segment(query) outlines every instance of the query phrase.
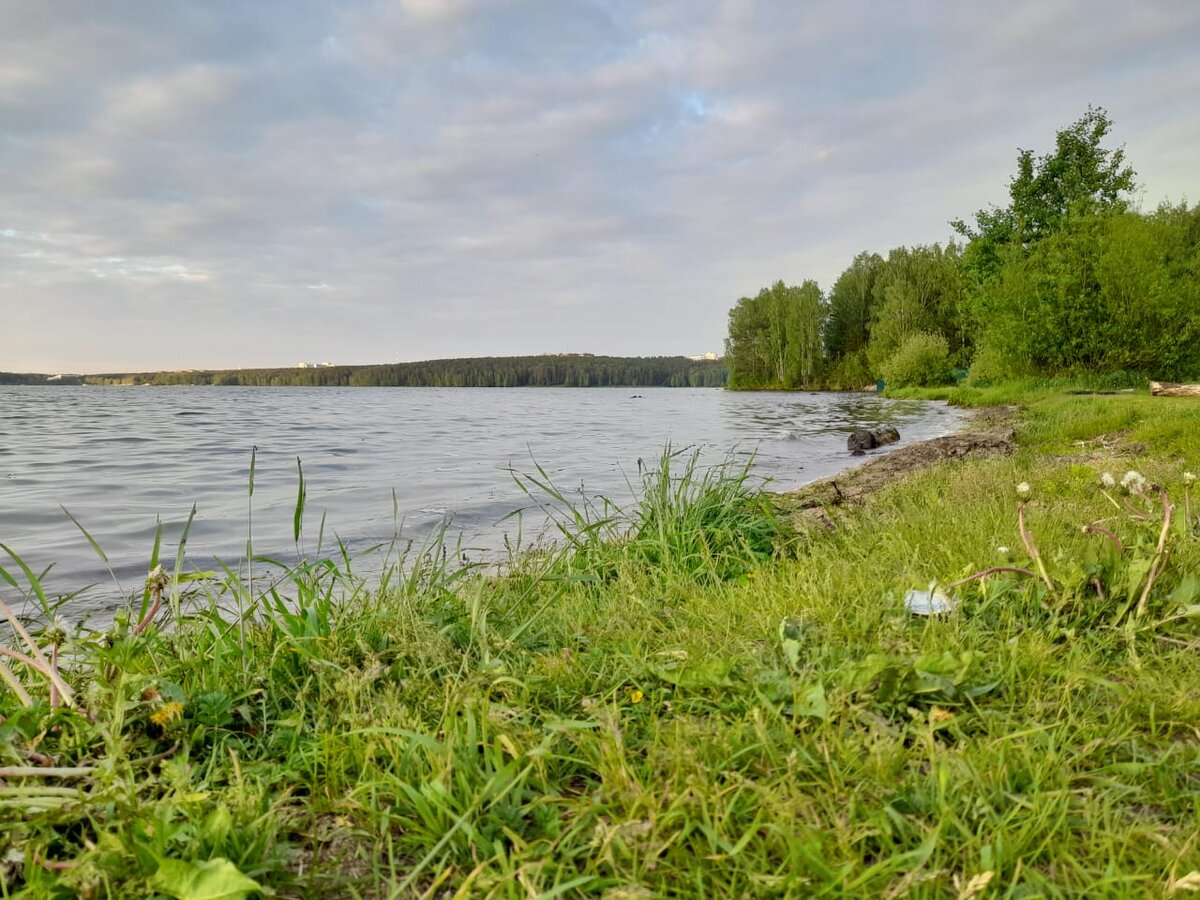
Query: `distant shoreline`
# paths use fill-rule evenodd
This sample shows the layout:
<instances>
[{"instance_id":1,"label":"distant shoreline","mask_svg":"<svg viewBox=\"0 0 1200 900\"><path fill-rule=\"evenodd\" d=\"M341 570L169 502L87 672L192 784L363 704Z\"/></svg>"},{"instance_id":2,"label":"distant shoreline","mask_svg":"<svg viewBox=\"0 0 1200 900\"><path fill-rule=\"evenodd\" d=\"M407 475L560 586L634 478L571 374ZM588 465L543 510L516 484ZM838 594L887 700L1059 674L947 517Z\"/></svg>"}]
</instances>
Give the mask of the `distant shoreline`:
<instances>
[{"instance_id":1,"label":"distant shoreline","mask_svg":"<svg viewBox=\"0 0 1200 900\"><path fill-rule=\"evenodd\" d=\"M724 387L728 380L723 360L673 356L651 357L624 357L566 354L537 356L446 359L379 365L304 364L286 368L225 369L76 374L0 373L1 385L83 385L297 386L518 387Z\"/></svg>"}]
</instances>

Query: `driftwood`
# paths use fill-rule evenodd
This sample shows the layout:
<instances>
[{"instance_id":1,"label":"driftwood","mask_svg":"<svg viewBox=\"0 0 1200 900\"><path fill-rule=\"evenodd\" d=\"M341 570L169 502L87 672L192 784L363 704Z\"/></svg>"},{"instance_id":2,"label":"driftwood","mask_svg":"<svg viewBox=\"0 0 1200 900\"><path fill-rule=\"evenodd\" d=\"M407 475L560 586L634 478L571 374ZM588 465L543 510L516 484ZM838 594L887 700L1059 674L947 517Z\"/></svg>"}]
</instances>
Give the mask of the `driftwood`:
<instances>
[{"instance_id":1,"label":"driftwood","mask_svg":"<svg viewBox=\"0 0 1200 900\"><path fill-rule=\"evenodd\" d=\"M1184 384L1150 381L1150 392L1152 396L1200 397L1200 384Z\"/></svg>"}]
</instances>

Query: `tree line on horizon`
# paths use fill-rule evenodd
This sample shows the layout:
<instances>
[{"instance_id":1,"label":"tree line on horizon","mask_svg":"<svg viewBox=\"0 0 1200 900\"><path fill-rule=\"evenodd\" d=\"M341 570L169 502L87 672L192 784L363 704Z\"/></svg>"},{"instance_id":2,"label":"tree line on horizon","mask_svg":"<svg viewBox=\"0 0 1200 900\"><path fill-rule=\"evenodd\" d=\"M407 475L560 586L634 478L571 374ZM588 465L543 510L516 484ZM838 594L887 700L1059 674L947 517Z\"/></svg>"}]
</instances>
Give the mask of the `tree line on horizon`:
<instances>
[{"instance_id":1,"label":"tree line on horizon","mask_svg":"<svg viewBox=\"0 0 1200 900\"><path fill-rule=\"evenodd\" d=\"M547 355L542 356L447 359L382 365L340 366L102 374L82 376L82 383L97 385L341 386L450 387L721 387L727 382L724 362L680 357L620 357L581 355Z\"/></svg>"},{"instance_id":2,"label":"tree line on horizon","mask_svg":"<svg viewBox=\"0 0 1200 900\"><path fill-rule=\"evenodd\" d=\"M1057 133L1054 151L1040 156L1020 150L1006 206L979 210L972 219L951 221L957 241L858 254L826 293L811 279L792 287L779 280L753 297L741 297L730 311L725 356L731 389L858 388L881 379L894 386L948 384L968 370L971 383L983 384L1014 377L1092 374L1178 380L1200 377L1200 205L1166 203L1151 212L1139 212L1132 203L1136 174L1125 162L1124 148L1108 149L1101 144L1113 125L1104 109L1090 107L1084 117Z\"/></svg>"}]
</instances>

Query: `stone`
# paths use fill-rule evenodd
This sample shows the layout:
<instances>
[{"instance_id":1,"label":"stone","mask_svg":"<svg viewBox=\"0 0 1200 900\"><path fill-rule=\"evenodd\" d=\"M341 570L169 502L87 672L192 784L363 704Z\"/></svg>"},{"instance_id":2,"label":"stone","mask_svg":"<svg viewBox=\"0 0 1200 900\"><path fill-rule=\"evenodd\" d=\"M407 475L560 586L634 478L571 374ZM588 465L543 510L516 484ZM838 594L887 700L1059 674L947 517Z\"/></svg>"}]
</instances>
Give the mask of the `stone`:
<instances>
[{"instance_id":1,"label":"stone","mask_svg":"<svg viewBox=\"0 0 1200 900\"><path fill-rule=\"evenodd\" d=\"M861 429L851 433L848 438L847 445L848 450L855 455L860 455L866 451L898 441L900 437L898 430L891 426L882 426L875 429Z\"/></svg>"}]
</instances>

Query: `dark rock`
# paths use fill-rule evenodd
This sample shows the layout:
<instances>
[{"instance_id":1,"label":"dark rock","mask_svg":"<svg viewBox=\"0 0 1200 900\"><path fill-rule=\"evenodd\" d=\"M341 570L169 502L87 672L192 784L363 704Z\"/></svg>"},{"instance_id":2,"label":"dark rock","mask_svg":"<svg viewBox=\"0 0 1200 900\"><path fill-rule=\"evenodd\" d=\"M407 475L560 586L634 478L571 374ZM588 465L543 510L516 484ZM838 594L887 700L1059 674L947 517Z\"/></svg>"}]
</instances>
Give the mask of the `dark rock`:
<instances>
[{"instance_id":1,"label":"dark rock","mask_svg":"<svg viewBox=\"0 0 1200 900\"><path fill-rule=\"evenodd\" d=\"M877 446L881 446L899 441L900 435L897 429L891 426L883 426L873 430L877 442Z\"/></svg>"},{"instance_id":2,"label":"dark rock","mask_svg":"<svg viewBox=\"0 0 1200 900\"><path fill-rule=\"evenodd\" d=\"M847 443L848 450L857 454L875 448L878 444L875 434L871 430L861 429L850 434Z\"/></svg>"},{"instance_id":3,"label":"dark rock","mask_svg":"<svg viewBox=\"0 0 1200 900\"><path fill-rule=\"evenodd\" d=\"M848 449L855 455L859 455L868 450L898 441L900 437L898 430L891 426L882 426L875 429L861 429L850 434L847 443Z\"/></svg>"}]
</instances>

